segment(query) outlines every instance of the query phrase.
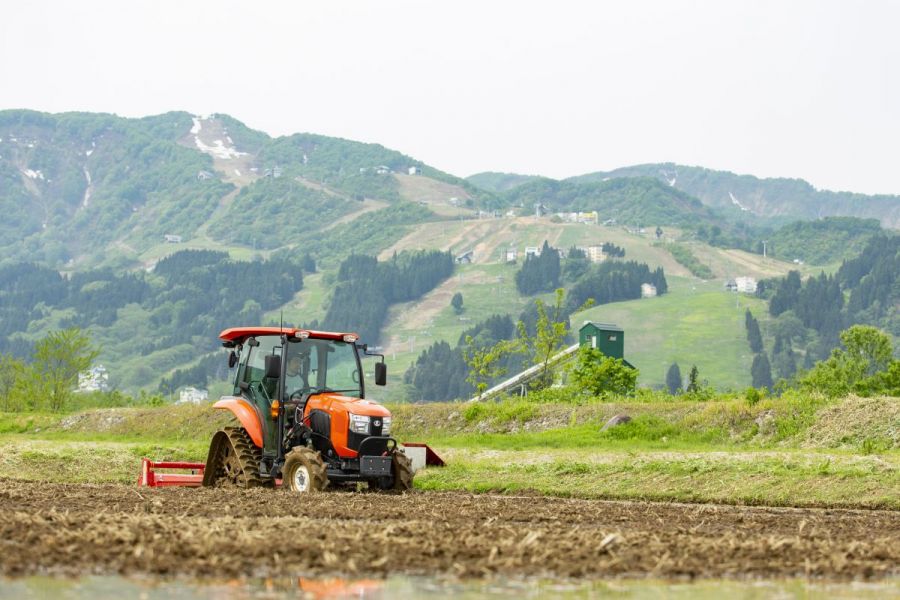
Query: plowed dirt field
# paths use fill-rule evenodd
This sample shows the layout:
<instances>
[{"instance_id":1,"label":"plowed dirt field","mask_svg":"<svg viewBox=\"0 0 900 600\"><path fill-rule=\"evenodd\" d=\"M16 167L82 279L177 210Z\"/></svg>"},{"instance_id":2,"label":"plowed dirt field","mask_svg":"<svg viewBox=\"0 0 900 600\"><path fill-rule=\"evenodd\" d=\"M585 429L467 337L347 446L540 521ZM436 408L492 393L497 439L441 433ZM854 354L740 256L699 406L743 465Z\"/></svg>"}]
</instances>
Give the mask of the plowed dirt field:
<instances>
[{"instance_id":1,"label":"plowed dirt field","mask_svg":"<svg viewBox=\"0 0 900 600\"><path fill-rule=\"evenodd\" d=\"M899 512L741 507L576 500L543 497L424 493L400 495L336 492L297 497L278 490L150 489L116 485L45 484L0 480L0 575L113 573L235 577L353 574L376 576L392 574L543 576L596 578L621 576L686 577L763 577L806 576L833 579L878 579L900 575L900 516Z\"/></svg>"}]
</instances>

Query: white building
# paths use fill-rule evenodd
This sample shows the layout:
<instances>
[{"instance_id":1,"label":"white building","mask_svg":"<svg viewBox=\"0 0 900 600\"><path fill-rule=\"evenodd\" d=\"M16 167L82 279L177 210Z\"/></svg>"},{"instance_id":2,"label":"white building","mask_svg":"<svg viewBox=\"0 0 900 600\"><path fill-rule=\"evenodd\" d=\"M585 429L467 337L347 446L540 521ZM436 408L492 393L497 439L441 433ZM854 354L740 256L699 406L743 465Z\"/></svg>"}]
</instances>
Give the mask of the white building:
<instances>
[{"instance_id":1,"label":"white building","mask_svg":"<svg viewBox=\"0 0 900 600\"><path fill-rule=\"evenodd\" d=\"M179 235L167 234L163 236L165 237L164 238L167 243L182 243L182 236Z\"/></svg>"},{"instance_id":2,"label":"white building","mask_svg":"<svg viewBox=\"0 0 900 600\"><path fill-rule=\"evenodd\" d=\"M505 250L505 262L510 263L515 263L517 260L517 248L510 248Z\"/></svg>"},{"instance_id":3,"label":"white building","mask_svg":"<svg viewBox=\"0 0 900 600\"><path fill-rule=\"evenodd\" d=\"M109 386L108 382L109 376L108 372L103 365L98 365L89 370L78 375L78 383L77 392L109 391Z\"/></svg>"},{"instance_id":4,"label":"white building","mask_svg":"<svg viewBox=\"0 0 900 600\"><path fill-rule=\"evenodd\" d=\"M525 254L526 258L530 256L537 257L541 255L541 249L538 247L525 247Z\"/></svg>"},{"instance_id":5,"label":"white building","mask_svg":"<svg viewBox=\"0 0 900 600\"><path fill-rule=\"evenodd\" d=\"M657 287L649 283L643 283L641 286L641 294L642 298L649 298L657 296Z\"/></svg>"},{"instance_id":6,"label":"white building","mask_svg":"<svg viewBox=\"0 0 900 600\"><path fill-rule=\"evenodd\" d=\"M606 258L602 245L592 245L587 248L587 255L591 262L595 263L599 263L603 262Z\"/></svg>"},{"instance_id":7,"label":"white building","mask_svg":"<svg viewBox=\"0 0 900 600\"><path fill-rule=\"evenodd\" d=\"M415 166L413 166L408 168L408 174L411 175L416 175L421 173L420 169Z\"/></svg>"},{"instance_id":8,"label":"white building","mask_svg":"<svg viewBox=\"0 0 900 600\"><path fill-rule=\"evenodd\" d=\"M191 387L186 387L180 391L180 396L177 404L199 404L208 401L208 397L209 395L208 390Z\"/></svg>"},{"instance_id":9,"label":"white building","mask_svg":"<svg viewBox=\"0 0 900 600\"><path fill-rule=\"evenodd\" d=\"M755 294L757 290L757 281L751 277L735 277L736 291L740 293Z\"/></svg>"}]
</instances>

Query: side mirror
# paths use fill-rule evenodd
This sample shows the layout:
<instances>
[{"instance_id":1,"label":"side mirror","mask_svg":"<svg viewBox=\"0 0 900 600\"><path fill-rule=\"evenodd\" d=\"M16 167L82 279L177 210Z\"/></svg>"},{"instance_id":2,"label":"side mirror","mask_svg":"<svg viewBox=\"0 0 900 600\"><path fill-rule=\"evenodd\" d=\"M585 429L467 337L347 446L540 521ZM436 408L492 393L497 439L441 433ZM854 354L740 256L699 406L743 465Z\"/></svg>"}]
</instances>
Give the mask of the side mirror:
<instances>
[{"instance_id":1,"label":"side mirror","mask_svg":"<svg viewBox=\"0 0 900 600\"><path fill-rule=\"evenodd\" d=\"M238 359L237 355L233 349L229 354L228 361L228 365L229 369L234 368L238 361Z\"/></svg>"},{"instance_id":2,"label":"side mirror","mask_svg":"<svg viewBox=\"0 0 900 600\"><path fill-rule=\"evenodd\" d=\"M386 363L381 362L375 363L375 385L382 386L386 385L387 369Z\"/></svg>"},{"instance_id":3,"label":"side mirror","mask_svg":"<svg viewBox=\"0 0 900 600\"><path fill-rule=\"evenodd\" d=\"M276 379L280 377L281 371L281 357L273 354L265 356L265 377L272 379Z\"/></svg>"}]
</instances>

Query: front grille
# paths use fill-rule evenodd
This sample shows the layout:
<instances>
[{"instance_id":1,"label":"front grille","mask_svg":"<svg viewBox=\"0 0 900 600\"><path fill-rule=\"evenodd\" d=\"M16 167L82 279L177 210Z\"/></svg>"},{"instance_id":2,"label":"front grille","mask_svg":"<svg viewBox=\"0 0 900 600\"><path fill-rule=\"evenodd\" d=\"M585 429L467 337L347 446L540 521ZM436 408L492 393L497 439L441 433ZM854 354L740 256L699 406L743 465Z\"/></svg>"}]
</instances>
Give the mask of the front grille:
<instances>
[{"instance_id":1,"label":"front grille","mask_svg":"<svg viewBox=\"0 0 900 600\"><path fill-rule=\"evenodd\" d=\"M373 418L370 424L370 434L359 434L348 430L348 447L353 450L358 451L361 443L365 438L372 436L381 436L383 427L382 418L378 417L379 418ZM376 421L379 425L375 425Z\"/></svg>"}]
</instances>

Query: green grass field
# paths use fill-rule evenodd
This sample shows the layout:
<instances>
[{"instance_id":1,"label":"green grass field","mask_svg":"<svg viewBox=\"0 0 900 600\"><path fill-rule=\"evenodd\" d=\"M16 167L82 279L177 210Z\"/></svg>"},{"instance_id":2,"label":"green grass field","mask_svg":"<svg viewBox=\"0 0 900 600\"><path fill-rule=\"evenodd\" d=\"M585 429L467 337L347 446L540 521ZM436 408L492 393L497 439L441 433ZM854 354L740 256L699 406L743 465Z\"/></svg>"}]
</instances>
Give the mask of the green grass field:
<instances>
[{"instance_id":1,"label":"green grass field","mask_svg":"<svg viewBox=\"0 0 900 600\"><path fill-rule=\"evenodd\" d=\"M706 403L659 397L643 402L623 398L616 402L536 403L514 400L481 404L452 403L392 406L398 440L428 442L448 463L448 468L428 468L416 476L417 490L466 490L474 492L537 493L569 497L704 502L782 506L822 506L900 509L900 438L895 425L900 417L900 398L848 398L840 400L793 394L749 405L742 397L720 396ZM213 432L230 423L230 416L207 405L95 410L72 414L0 413L0 477L41 481L131 483L136 479L140 458L204 461ZM614 414L631 414L632 422L601 432L602 425Z\"/></svg>"},{"instance_id":2,"label":"green grass field","mask_svg":"<svg viewBox=\"0 0 900 600\"><path fill-rule=\"evenodd\" d=\"M562 248L611 242L626 249L626 259L664 267L669 285L669 293L659 297L600 305L573 317L572 328L577 329L586 320L615 323L625 329L626 357L641 370L639 385L662 386L667 370L673 362L678 362L686 378L692 364L697 365L702 378L719 389L737 389L749 386L752 358L744 327L744 311L749 307L764 328L769 319L765 302L750 296L727 293L724 289L725 278L740 275L762 277L783 274L792 268L801 268L805 273L817 270L743 252L715 248L696 242L690 244L691 251L712 268L718 278L706 281L695 278L662 247L654 245L655 235L630 233L622 228L565 223L525 218L433 224L427 236L406 238L397 244L400 249L427 239L429 246L476 249L476 264L460 266L453 278L420 300L393 307L383 335L392 381L398 382L406 369L433 341L444 340L454 346L462 331L492 314L509 314L515 321L530 298L518 296L513 279L520 265L499 264L499 250L514 245L521 252L526 245L540 245L545 239ZM463 293L465 312L457 316L448 304L454 292ZM674 228L664 231L664 238L678 238L682 233ZM387 394L388 399L399 399L405 396L398 391Z\"/></svg>"},{"instance_id":3,"label":"green grass field","mask_svg":"<svg viewBox=\"0 0 900 600\"><path fill-rule=\"evenodd\" d=\"M677 361L685 378L693 364L698 367L701 377L717 388L739 389L751 385L750 368L753 357L747 340L744 322L746 308L750 309L764 327L769 317L765 301L747 295L730 293L724 290L722 282L717 280L706 281L668 276L669 292L662 296L596 306L573 317L573 327L578 329L584 320L617 324L625 330L625 356L640 370L639 385L660 385L664 383L667 368Z\"/></svg>"}]
</instances>

